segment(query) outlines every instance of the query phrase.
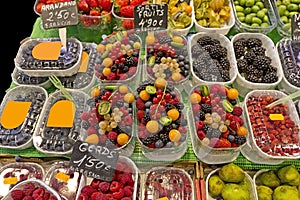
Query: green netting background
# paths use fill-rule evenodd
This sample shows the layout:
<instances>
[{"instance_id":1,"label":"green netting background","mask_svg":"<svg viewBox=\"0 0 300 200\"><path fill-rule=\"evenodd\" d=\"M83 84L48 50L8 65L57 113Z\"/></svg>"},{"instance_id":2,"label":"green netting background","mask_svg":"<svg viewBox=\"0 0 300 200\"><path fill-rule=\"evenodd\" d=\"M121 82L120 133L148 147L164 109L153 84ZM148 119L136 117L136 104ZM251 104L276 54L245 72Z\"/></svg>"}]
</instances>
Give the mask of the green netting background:
<instances>
[{"instance_id":1,"label":"green netting background","mask_svg":"<svg viewBox=\"0 0 300 200\"><path fill-rule=\"evenodd\" d=\"M276 169L282 166L293 164L300 170L300 160L291 160L285 161L278 165L273 165L257 164L247 160L241 153L234 162L236 164L248 170L256 170L265 168L272 169ZM35 157L40 158L56 157L51 155L45 154L38 151L33 147L31 147L23 150L19 150L0 148L0 154L10 156L21 156L31 158ZM41 23L41 18L38 17L34 23L32 32L29 38L44 38L59 37L58 30L54 29L43 30ZM154 161L150 160L143 155L141 148L137 142L136 142L134 151L130 158L138 164L164 164L164 162ZM189 137L188 147L186 152L183 157L182 157L174 162L185 161L201 161L194 153L190 139ZM78 26L68 26L67 29L67 37L77 37L79 33L78 32ZM282 38L279 34L275 28L273 31L268 34L275 44ZM226 36L229 38L237 33L233 27ZM98 42L93 41L93 36L87 36L84 42ZM196 33L194 28L190 29L190 34ZM56 88L52 88L48 89L49 93L53 92ZM11 88L15 86L13 82L10 87ZM69 156L64 157L69 159ZM187 103L187 101L184 102Z\"/></svg>"}]
</instances>

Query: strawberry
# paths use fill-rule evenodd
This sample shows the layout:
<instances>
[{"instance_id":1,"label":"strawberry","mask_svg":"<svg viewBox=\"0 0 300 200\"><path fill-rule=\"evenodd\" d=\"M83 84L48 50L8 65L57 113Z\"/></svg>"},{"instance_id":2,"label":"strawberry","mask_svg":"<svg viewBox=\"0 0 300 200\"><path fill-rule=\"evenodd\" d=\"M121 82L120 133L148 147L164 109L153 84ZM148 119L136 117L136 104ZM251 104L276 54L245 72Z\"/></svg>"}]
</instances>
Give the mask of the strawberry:
<instances>
[{"instance_id":1,"label":"strawberry","mask_svg":"<svg viewBox=\"0 0 300 200\"><path fill-rule=\"evenodd\" d=\"M144 0L131 0L130 3L130 5L136 6L137 5L141 5Z\"/></svg>"},{"instance_id":2,"label":"strawberry","mask_svg":"<svg viewBox=\"0 0 300 200\"><path fill-rule=\"evenodd\" d=\"M47 4L43 3L38 3L35 8L36 12L41 14L42 5L43 6Z\"/></svg>"},{"instance_id":3,"label":"strawberry","mask_svg":"<svg viewBox=\"0 0 300 200\"><path fill-rule=\"evenodd\" d=\"M15 189L11 192L11 196L13 200L22 200L24 196L23 191L20 189Z\"/></svg>"},{"instance_id":4,"label":"strawberry","mask_svg":"<svg viewBox=\"0 0 300 200\"><path fill-rule=\"evenodd\" d=\"M79 0L77 4L77 6L79 10L79 11L88 12L90 11L89 5L87 4L86 0Z\"/></svg>"},{"instance_id":5,"label":"strawberry","mask_svg":"<svg viewBox=\"0 0 300 200\"><path fill-rule=\"evenodd\" d=\"M216 147L221 148L227 148L231 147L231 141L230 143L227 139L223 138L220 138L219 141L218 146Z\"/></svg>"},{"instance_id":6,"label":"strawberry","mask_svg":"<svg viewBox=\"0 0 300 200\"><path fill-rule=\"evenodd\" d=\"M109 12L111 11L112 6L112 2L109 0L98 0L98 4L100 8L101 6L102 10Z\"/></svg>"},{"instance_id":7,"label":"strawberry","mask_svg":"<svg viewBox=\"0 0 300 200\"><path fill-rule=\"evenodd\" d=\"M124 19L122 23L122 27L126 29L133 29L134 27L134 21L130 19Z\"/></svg>"},{"instance_id":8,"label":"strawberry","mask_svg":"<svg viewBox=\"0 0 300 200\"><path fill-rule=\"evenodd\" d=\"M124 6L120 8L120 11L119 16L124 17L133 18L134 16L134 6L132 5L126 5L128 6Z\"/></svg>"},{"instance_id":9,"label":"strawberry","mask_svg":"<svg viewBox=\"0 0 300 200\"><path fill-rule=\"evenodd\" d=\"M116 6L122 7L125 6L129 5L129 0L116 0L115 2Z\"/></svg>"},{"instance_id":10,"label":"strawberry","mask_svg":"<svg viewBox=\"0 0 300 200\"><path fill-rule=\"evenodd\" d=\"M86 0L86 1L89 6L89 7L93 8L97 8L98 6L98 1L96 0Z\"/></svg>"},{"instance_id":11,"label":"strawberry","mask_svg":"<svg viewBox=\"0 0 300 200\"><path fill-rule=\"evenodd\" d=\"M91 9L89 13L90 16L101 16L101 12L97 9Z\"/></svg>"}]
</instances>

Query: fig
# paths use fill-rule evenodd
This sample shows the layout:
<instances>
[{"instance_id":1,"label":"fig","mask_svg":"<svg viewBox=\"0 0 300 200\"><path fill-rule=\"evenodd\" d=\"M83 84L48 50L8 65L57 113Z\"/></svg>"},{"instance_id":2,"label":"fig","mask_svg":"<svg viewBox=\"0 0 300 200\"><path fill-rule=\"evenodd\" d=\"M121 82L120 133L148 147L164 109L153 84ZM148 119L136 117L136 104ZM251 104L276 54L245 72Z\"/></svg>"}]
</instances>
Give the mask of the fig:
<instances>
[{"instance_id":1,"label":"fig","mask_svg":"<svg viewBox=\"0 0 300 200\"><path fill-rule=\"evenodd\" d=\"M208 181L208 188L209 192L212 197L216 197L220 195L221 195L223 188L225 184L220 178L217 174L215 174L211 176Z\"/></svg>"},{"instance_id":2,"label":"fig","mask_svg":"<svg viewBox=\"0 0 300 200\"><path fill-rule=\"evenodd\" d=\"M272 197L273 191L270 187L262 185L260 185L256 187L257 190L258 200L272 200Z\"/></svg>"},{"instance_id":3,"label":"fig","mask_svg":"<svg viewBox=\"0 0 300 200\"><path fill-rule=\"evenodd\" d=\"M274 189L272 197L273 197L273 200L300 200L299 195L299 194L298 190L296 186L284 185L280 185Z\"/></svg>"},{"instance_id":4,"label":"fig","mask_svg":"<svg viewBox=\"0 0 300 200\"><path fill-rule=\"evenodd\" d=\"M250 194L248 190L246 190L241 186L235 183L226 183L224 187L221 194L224 200L250 200Z\"/></svg>"},{"instance_id":5,"label":"fig","mask_svg":"<svg viewBox=\"0 0 300 200\"><path fill-rule=\"evenodd\" d=\"M233 163L231 163L224 165L219 171L219 176L223 181L233 183L240 183L245 177L245 175L243 169Z\"/></svg>"},{"instance_id":6,"label":"fig","mask_svg":"<svg viewBox=\"0 0 300 200\"><path fill-rule=\"evenodd\" d=\"M280 181L278 177L274 171L272 170L268 170L270 171L262 172L264 173L260 174L259 179L263 185L267 186L271 188L274 188L280 185Z\"/></svg>"},{"instance_id":7,"label":"fig","mask_svg":"<svg viewBox=\"0 0 300 200\"><path fill-rule=\"evenodd\" d=\"M300 184L300 175L298 171L294 165L290 165L283 167L278 170L278 176L281 182L284 183L294 186L296 186Z\"/></svg>"}]
</instances>

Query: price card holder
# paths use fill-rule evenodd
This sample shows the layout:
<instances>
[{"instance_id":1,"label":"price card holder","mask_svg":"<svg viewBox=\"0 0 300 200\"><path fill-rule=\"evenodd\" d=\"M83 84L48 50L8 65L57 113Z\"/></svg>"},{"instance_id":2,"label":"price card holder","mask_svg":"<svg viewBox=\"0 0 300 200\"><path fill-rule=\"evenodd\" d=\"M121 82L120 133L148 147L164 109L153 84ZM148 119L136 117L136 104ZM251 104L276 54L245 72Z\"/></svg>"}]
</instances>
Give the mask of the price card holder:
<instances>
[{"instance_id":1,"label":"price card holder","mask_svg":"<svg viewBox=\"0 0 300 200\"><path fill-rule=\"evenodd\" d=\"M300 14L298 13L299 14L294 14L292 17L291 25L292 31L292 35L291 33L292 39L292 40L297 41L299 41L300 39Z\"/></svg>"},{"instance_id":2,"label":"price card holder","mask_svg":"<svg viewBox=\"0 0 300 200\"><path fill-rule=\"evenodd\" d=\"M161 29L167 29L168 11L168 5L166 4L148 4L144 5L141 5L135 6L134 11L134 25L135 29L137 32L146 31L153 31Z\"/></svg>"},{"instance_id":3,"label":"price card holder","mask_svg":"<svg viewBox=\"0 0 300 200\"><path fill-rule=\"evenodd\" d=\"M44 29L59 28L65 27L67 26L74 25L78 24L78 14L76 1L71 1L67 2L60 2L53 4L46 5L42 6L41 10L41 14L42 24Z\"/></svg>"},{"instance_id":4,"label":"price card holder","mask_svg":"<svg viewBox=\"0 0 300 200\"><path fill-rule=\"evenodd\" d=\"M75 142L71 156L70 163L70 169L76 172L78 172L92 178L101 179L99 180L111 182L112 180L116 166L119 156L118 152L107 148L103 146L95 145L84 142L78 140Z\"/></svg>"}]
</instances>

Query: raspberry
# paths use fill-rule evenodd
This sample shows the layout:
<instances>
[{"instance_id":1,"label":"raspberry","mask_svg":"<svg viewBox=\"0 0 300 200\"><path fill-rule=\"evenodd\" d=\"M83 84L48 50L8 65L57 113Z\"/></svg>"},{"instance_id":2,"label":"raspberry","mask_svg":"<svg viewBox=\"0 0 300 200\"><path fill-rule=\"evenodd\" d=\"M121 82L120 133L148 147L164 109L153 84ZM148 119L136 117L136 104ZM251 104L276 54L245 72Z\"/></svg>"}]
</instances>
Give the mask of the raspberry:
<instances>
[{"instance_id":1,"label":"raspberry","mask_svg":"<svg viewBox=\"0 0 300 200\"><path fill-rule=\"evenodd\" d=\"M131 181L132 179L132 175L127 173L126 174L125 172L121 178L120 183L124 185L125 185Z\"/></svg>"},{"instance_id":2,"label":"raspberry","mask_svg":"<svg viewBox=\"0 0 300 200\"><path fill-rule=\"evenodd\" d=\"M122 199L120 198L124 197L124 191L121 187L119 190L120 191L114 192L113 193L113 197L116 199Z\"/></svg>"},{"instance_id":3,"label":"raspberry","mask_svg":"<svg viewBox=\"0 0 300 200\"><path fill-rule=\"evenodd\" d=\"M119 74L119 80L126 80L127 78L127 74Z\"/></svg>"},{"instance_id":4,"label":"raspberry","mask_svg":"<svg viewBox=\"0 0 300 200\"><path fill-rule=\"evenodd\" d=\"M83 112L80 116L81 119L87 121L90 116L89 112Z\"/></svg>"},{"instance_id":5,"label":"raspberry","mask_svg":"<svg viewBox=\"0 0 300 200\"><path fill-rule=\"evenodd\" d=\"M34 199L36 200L43 200L45 199L41 196L39 196Z\"/></svg>"},{"instance_id":6,"label":"raspberry","mask_svg":"<svg viewBox=\"0 0 300 200\"><path fill-rule=\"evenodd\" d=\"M90 185L96 190L97 190L101 181L98 179L93 179L93 180Z\"/></svg>"},{"instance_id":7,"label":"raspberry","mask_svg":"<svg viewBox=\"0 0 300 200\"><path fill-rule=\"evenodd\" d=\"M132 186L128 186L128 185L124 187L124 195L128 197L132 197L133 193L133 187Z\"/></svg>"},{"instance_id":8,"label":"raspberry","mask_svg":"<svg viewBox=\"0 0 300 200\"><path fill-rule=\"evenodd\" d=\"M50 199L48 198L52 195L48 192L45 192L43 196L44 199Z\"/></svg>"},{"instance_id":9,"label":"raspberry","mask_svg":"<svg viewBox=\"0 0 300 200\"><path fill-rule=\"evenodd\" d=\"M87 194L83 193L81 193L78 198L77 200L89 200L89 198Z\"/></svg>"},{"instance_id":10,"label":"raspberry","mask_svg":"<svg viewBox=\"0 0 300 200\"><path fill-rule=\"evenodd\" d=\"M124 197L120 200L132 200L132 198L130 197Z\"/></svg>"},{"instance_id":11,"label":"raspberry","mask_svg":"<svg viewBox=\"0 0 300 200\"><path fill-rule=\"evenodd\" d=\"M22 200L34 200L33 197L29 196L25 196Z\"/></svg>"},{"instance_id":12,"label":"raspberry","mask_svg":"<svg viewBox=\"0 0 300 200\"><path fill-rule=\"evenodd\" d=\"M102 194L103 193L96 191L98 192L94 192L91 196L91 200L101 200Z\"/></svg>"},{"instance_id":13,"label":"raspberry","mask_svg":"<svg viewBox=\"0 0 300 200\"><path fill-rule=\"evenodd\" d=\"M238 116L238 117L242 115L243 109L241 107L235 106L233 109L233 113L232 111L233 115Z\"/></svg>"},{"instance_id":14,"label":"raspberry","mask_svg":"<svg viewBox=\"0 0 300 200\"><path fill-rule=\"evenodd\" d=\"M109 190L110 186L110 183L106 182L101 182L99 185L99 190L104 193L105 193Z\"/></svg>"},{"instance_id":15,"label":"raspberry","mask_svg":"<svg viewBox=\"0 0 300 200\"><path fill-rule=\"evenodd\" d=\"M34 190L35 190L35 186L34 183L29 183L25 184L23 188L23 192L25 196L31 196Z\"/></svg>"},{"instance_id":16,"label":"raspberry","mask_svg":"<svg viewBox=\"0 0 300 200\"><path fill-rule=\"evenodd\" d=\"M92 195L91 194L94 192L94 188L92 187L93 186L88 185L84 186L81 190L81 193L83 193L87 195L88 197Z\"/></svg>"},{"instance_id":17,"label":"raspberry","mask_svg":"<svg viewBox=\"0 0 300 200\"><path fill-rule=\"evenodd\" d=\"M133 76L136 72L136 67L130 67L128 72L127 72L129 76Z\"/></svg>"},{"instance_id":18,"label":"raspberry","mask_svg":"<svg viewBox=\"0 0 300 200\"><path fill-rule=\"evenodd\" d=\"M115 181L112 181L109 189L110 189L111 192L115 192L119 191L120 187L121 186L119 182Z\"/></svg>"},{"instance_id":19,"label":"raspberry","mask_svg":"<svg viewBox=\"0 0 300 200\"><path fill-rule=\"evenodd\" d=\"M20 189L16 189L11 192L11 196L13 200L22 200L22 199L24 195L22 190Z\"/></svg>"},{"instance_id":20,"label":"raspberry","mask_svg":"<svg viewBox=\"0 0 300 200\"><path fill-rule=\"evenodd\" d=\"M117 138L118 134L116 132L112 131L111 131L107 134L107 138L114 140L114 141L118 139Z\"/></svg>"},{"instance_id":21,"label":"raspberry","mask_svg":"<svg viewBox=\"0 0 300 200\"><path fill-rule=\"evenodd\" d=\"M141 120L144 116L145 112L144 110L138 110L137 113L137 118L140 122Z\"/></svg>"},{"instance_id":22,"label":"raspberry","mask_svg":"<svg viewBox=\"0 0 300 200\"><path fill-rule=\"evenodd\" d=\"M126 125L128 126L132 125L133 121L133 118L129 115L127 115L124 119Z\"/></svg>"},{"instance_id":23,"label":"raspberry","mask_svg":"<svg viewBox=\"0 0 300 200\"><path fill-rule=\"evenodd\" d=\"M103 134L105 135L99 135L99 142L101 143L105 143L107 139L107 135Z\"/></svg>"},{"instance_id":24,"label":"raspberry","mask_svg":"<svg viewBox=\"0 0 300 200\"><path fill-rule=\"evenodd\" d=\"M117 78L117 77L116 73L110 72L112 73L108 73L110 74L105 78L108 80L116 80Z\"/></svg>"},{"instance_id":25,"label":"raspberry","mask_svg":"<svg viewBox=\"0 0 300 200\"><path fill-rule=\"evenodd\" d=\"M94 126L90 126L87 130L87 134L89 135L97 133L97 131Z\"/></svg>"},{"instance_id":26,"label":"raspberry","mask_svg":"<svg viewBox=\"0 0 300 200\"><path fill-rule=\"evenodd\" d=\"M142 99L141 98L137 98L136 101L136 106L138 110L144 110L145 109L145 105Z\"/></svg>"},{"instance_id":27,"label":"raspberry","mask_svg":"<svg viewBox=\"0 0 300 200\"><path fill-rule=\"evenodd\" d=\"M37 197L43 197L43 196L45 192L44 188L38 188L34 190L32 196L35 200Z\"/></svg>"}]
</instances>

